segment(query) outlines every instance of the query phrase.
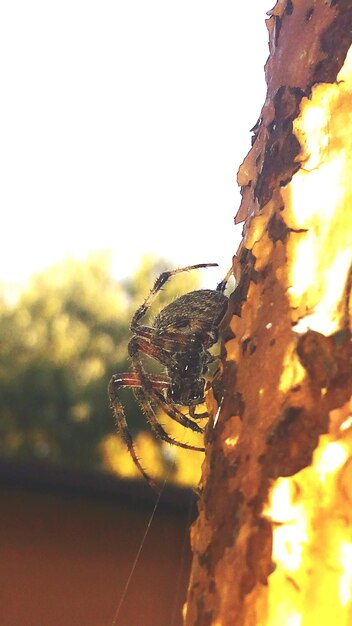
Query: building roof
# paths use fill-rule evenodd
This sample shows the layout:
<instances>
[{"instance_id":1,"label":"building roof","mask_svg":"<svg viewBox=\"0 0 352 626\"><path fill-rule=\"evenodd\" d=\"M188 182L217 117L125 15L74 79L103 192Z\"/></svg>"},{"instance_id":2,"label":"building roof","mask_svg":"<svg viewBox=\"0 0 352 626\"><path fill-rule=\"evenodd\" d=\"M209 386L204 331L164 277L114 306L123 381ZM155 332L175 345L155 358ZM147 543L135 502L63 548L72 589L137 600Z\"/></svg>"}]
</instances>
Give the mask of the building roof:
<instances>
[{"instance_id":1,"label":"building roof","mask_svg":"<svg viewBox=\"0 0 352 626\"><path fill-rule=\"evenodd\" d=\"M86 471L73 469L46 462L13 460L0 458L0 486L38 491L38 490L70 494L85 495L92 498L112 499L136 507L149 507L156 502L158 496L144 480L133 480L121 479L112 474L101 471ZM167 510L172 510L176 513L184 513L189 507L192 490L187 488L180 488L173 485L167 484L163 490L158 507Z\"/></svg>"}]
</instances>

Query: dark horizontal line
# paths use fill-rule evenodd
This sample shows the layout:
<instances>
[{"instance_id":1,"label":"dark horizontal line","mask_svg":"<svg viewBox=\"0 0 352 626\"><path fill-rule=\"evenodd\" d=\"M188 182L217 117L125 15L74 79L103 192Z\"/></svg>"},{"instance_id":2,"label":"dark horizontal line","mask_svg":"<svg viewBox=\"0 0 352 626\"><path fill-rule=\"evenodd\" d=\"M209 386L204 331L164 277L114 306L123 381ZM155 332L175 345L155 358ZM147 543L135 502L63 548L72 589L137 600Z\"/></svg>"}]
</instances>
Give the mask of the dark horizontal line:
<instances>
[{"instance_id":1,"label":"dark horizontal line","mask_svg":"<svg viewBox=\"0 0 352 626\"><path fill-rule=\"evenodd\" d=\"M34 461L32 462L0 458L0 486L36 491L42 491L54 493L60 492L69 495L83 495L88 497L114 501L118 504L125 504L136 508L153 506L157 498L157 494L142 480L133 480L121 479L112 474L99 471L86 471L73 469L45 462ZM191 489L181 488L168 484L163 491L158 507L160 509L183 513L189 509L192 493Z\"/></svg>"}]
</instances>

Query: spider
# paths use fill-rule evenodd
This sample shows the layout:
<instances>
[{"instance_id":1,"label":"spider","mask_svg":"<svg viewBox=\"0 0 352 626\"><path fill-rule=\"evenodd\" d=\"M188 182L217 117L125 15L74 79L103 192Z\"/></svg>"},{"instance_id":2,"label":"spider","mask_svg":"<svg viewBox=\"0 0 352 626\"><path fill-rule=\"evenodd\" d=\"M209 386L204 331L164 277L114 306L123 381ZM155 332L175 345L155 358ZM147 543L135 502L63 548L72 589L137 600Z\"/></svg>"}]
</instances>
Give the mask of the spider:
<instances>
[{"instance_id":1,"label":"spider","mask_svg":"<svg viewBox=\"0 0 352 626\"><path fill-rule=\"evenodd\" d=\"M132 361L133 371L113 375L110 381L108 390L111 407L114 413L118 429L136 466L151 486L156 486L143 468L137 455L132 437L129 431L123 407L119 399L119 388L124 387L131 387L155 435L168 443L192 450L203 451L204 448L183 443L169 436L157 419L155 410L158 406L175 421L192 430L201 433L205 430L197 424L196 420L207 417L207 412L196 414L196 406L204 402L205 378L209 365L215 358L208 350L217 342L219 326L227 310L228 300L224 293L232 269L228 272L224 280L219 283L215 290L204 289L193 291L179 297L160 311L151 327L143 325L139 322L146 313L156 295L169 278L179 273L191 270L217 266L217 263L205 263L164 272L159 276L145 301L134 314L130 327L133 334L128 345L128 351ZM148 374L141 361L141 352L165 366L164 374ZM189 412L187 417L178 407L187 407Z\"/></svg>"}]
</instances>

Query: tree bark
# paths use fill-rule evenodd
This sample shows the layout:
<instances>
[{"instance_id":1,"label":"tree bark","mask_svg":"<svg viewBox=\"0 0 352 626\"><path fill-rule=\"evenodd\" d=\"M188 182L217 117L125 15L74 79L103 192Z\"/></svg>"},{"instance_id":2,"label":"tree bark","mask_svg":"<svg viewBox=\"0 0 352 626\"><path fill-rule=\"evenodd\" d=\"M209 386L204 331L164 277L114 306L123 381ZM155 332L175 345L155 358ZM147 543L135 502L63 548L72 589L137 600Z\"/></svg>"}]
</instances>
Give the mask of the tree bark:
<instances>
[{"instance_id":1,"label":"tree bark","mask_svg":"<svg viewBox=\"0 0 352 626\"><path fill-rule=\"evenodd\" d=\"M351 488L346 486L352 447L348 418L352 386L352 355L349 317L352 257L351 176L352 168L352 61L348 52L352 43L352 6L350 1L279 0L267 19L270 55L266 65L267 96L254 132L252 148L237 173L243 199L235 221L244 221L244 236L233 262L237 286L230 299L229 314L223 337L223 370L215 379L207 400L212 415L206 431L206 455L200 487L199 516L191 531L193 561L184 626L233 626L321 624L319 604L325 608L324 597L312 599L308 568L327 567L327 556L319 546L330 541L330 521L337 510L346 523L342 541L352 546L350 502ZM292 502L305 510L306 529L297 566L285 564L275 552L275 529L288 521L275 518L270 498L286 485ZM341 596L341 577L347 573L342 564L332 584L339 625L352 623L350 595ZM337 442L344 454L334 470L325 470L332 480L321 481L321 456ZM319 533L318 520L325 520Z\"/></svg>"}]
</instances>

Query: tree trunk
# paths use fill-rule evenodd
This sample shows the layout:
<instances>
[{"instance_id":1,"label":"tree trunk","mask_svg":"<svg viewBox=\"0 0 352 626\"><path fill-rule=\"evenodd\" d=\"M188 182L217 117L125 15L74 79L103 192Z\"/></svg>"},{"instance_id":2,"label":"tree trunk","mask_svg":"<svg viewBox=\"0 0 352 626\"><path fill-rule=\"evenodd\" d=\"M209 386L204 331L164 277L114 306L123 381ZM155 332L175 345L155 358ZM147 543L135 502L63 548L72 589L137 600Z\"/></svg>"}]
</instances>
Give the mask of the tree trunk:
<instances>
[{"instance_id":1,"label":"tree trunk","mask_svg":"<svg viewBox=\"0 0 352 626\"><path fill-rule=\"evenodd\" d=\"M352 353L349 315L352 274L352 38L352 5L350 0L279 0L267 21L270 39L270 55L266 65L267 97L254 132L252 148L240 168L237 179L242 188L242 202L235 221L244 221L244 236L233 262L237 286L230 299L228 327L224 329L223 368L207 398L212 415L206 432L206 455L200 489L199 516L192 530L193 561L184 626L311 626L335 623L341 626L352 624L352 424L350 401L352 390Z\"/></svg>"}]
</instances>

